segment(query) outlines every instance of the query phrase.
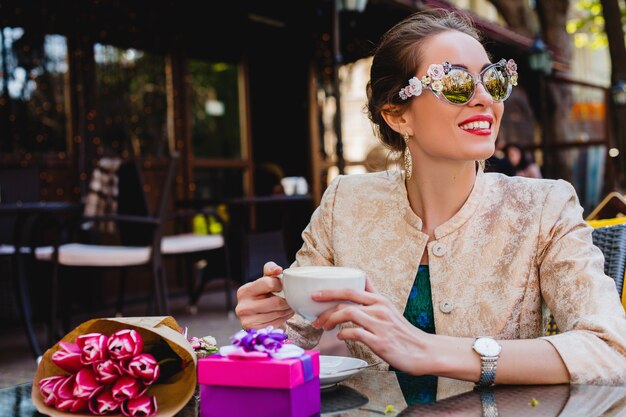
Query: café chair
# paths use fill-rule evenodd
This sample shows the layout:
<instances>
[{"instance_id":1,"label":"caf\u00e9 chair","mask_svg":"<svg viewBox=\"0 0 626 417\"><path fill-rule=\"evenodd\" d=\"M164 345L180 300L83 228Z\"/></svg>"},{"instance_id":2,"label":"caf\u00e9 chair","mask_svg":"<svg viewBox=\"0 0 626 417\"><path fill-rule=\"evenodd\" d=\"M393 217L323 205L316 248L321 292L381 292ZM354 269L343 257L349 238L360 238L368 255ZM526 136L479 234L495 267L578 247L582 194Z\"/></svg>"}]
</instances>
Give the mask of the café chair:
<instances>
[{"instance_id":1,"label":"caf\u00e9 chair","mask_svg":"<svg viewBox=\"0 0 626 417\"><path fill-rule=\"evenodd\" d=\"M118 269L120 273L120 283L118 293L117 312L121 312L126 274L129 268L142 267L149 269L151 276L151 294L149 300L150 310L157 315L168 315L168 310L166 277L161 248L161 241L179 156L177 152L170 157L163 180L159 187L161 193L153 213L148 212L147 200L143 187L143 177L135 158L122 162L117 171L118 177L116 182L118 186L116 209L116 213L84 215L61 228L57 242L52 246L36 248L35 253L38 260L53 263L50 320L50 336L52 341L59 329L57 322L59 304L61 272L68 268L81 267L93 269ZM110 230L110 225L116 225L117 236L104 233ZM101 193L107 187L92 187L92 192ZM64 316L65 326L69 320L67 310Z\"/></svg>"},{"instance_id":2,"label":"caf\u00e9 chair","mask_svg":"<svg viewBox=\"0 0 626 417\"><path fill-rule=\"evenodd\" d=\"M39 229L35 227L37 220L34 216L27 219L21 218L16 214L3 214L0 218L0 318L4 321L16 321L21 319L31 348L36 358L41 355L32 320L33 311L29 295L25 296L19 291L28 291L30 285L27 281L30 274L22 272L24 268L30 267L32 234ZM38 202L40 198L40 184L39 169L36 165L23 168L4 168L0 170L0 204L14 204ZM16 256L16 240L20 242L18 251ZM15 226L22 221L19 228Z\"/></svg>"},{"instance_id":3,"label":"caf\u00e9 chair","mask_svg":"<svg viewBox=\"0 0 626 417\"><path fill-rule=\"evenodd\" d=\"M172 258L177 258L187 265L187 271L191 269L196 273L191 274L187 273L187 288L189 300L189 310L191 314L196 314L198 309L197 305L207 283L212 280L221 277L223 278L227 311L233 311L232 292L233 286L227 241L228 225L215 208L209 207L196 209L184 209L174 210L169 217L175 224L177 233L163 237L161 249L163 257ZM193 230L193 220L199 219L212 219L220 225L221 233L212 233L208 230Z\"/></svg>"},{"instance_id":4,"label":"caf\u00e9 chair","mask_svg":"<svg viewBox=\"0 0 626 417\"><path fill-rule=\"evenodd\" d=\"M619 219L626 216L626 200L625 196L615 191L613 191L606 195L604 199L598 204L586 218L586 221L602 219Z\"/></svg>"},{"instance_id":5,"label":"caf\u00e9 chair","mask_svg":"<svg viewBox=\"0 0 626 417\"><path fill-rule=\"evenodd\" d=\"M595 227L592 233L593 243L601 250L605 257L604 270L606 274L615 280L617 291L626 309L626 299L623 291L624 277L626 270L626 223L618 223L605 226ZM546 329L546 335L552 335L557 334L559 330L553 316L550 314L550 320ZM587 222L594 226L592 221Z\"/></svg>"}]
</instances>

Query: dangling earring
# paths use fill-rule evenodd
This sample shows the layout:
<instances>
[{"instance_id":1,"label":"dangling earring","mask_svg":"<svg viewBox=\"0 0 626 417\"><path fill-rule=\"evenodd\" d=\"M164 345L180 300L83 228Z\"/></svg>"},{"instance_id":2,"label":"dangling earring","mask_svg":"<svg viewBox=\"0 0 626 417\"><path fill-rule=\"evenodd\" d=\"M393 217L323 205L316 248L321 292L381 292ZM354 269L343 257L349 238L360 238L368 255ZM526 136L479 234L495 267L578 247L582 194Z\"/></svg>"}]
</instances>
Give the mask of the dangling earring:
<instances>
[{"instance_id":1,"label":"dangling earring","mask_svg":"<svg viewBox=\"0 0 626 417\"><path fill-rule=\"evenodd\" d=\"M411 178L412 174L412 159L410 151L408 145L409 137L408 133L404 132L402 135L404 142L405 142L404 159L405 175L407 180Z\"/></svg>"}]
</instances>

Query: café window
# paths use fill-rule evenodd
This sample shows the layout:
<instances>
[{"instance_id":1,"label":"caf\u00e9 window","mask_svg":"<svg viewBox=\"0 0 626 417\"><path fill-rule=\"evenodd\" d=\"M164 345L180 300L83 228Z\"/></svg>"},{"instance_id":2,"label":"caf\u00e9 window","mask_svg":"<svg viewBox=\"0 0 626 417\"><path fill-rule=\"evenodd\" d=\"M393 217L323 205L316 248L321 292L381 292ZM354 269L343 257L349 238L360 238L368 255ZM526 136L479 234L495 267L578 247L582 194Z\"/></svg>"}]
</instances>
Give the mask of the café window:
<instances>
[{"instance_id":1,"label":"caf\u00e9 window","mask_svg":"<svg viewBox=\"0 0 626 417\"><path fill-rule=\"evenodd\" d=\"M341 96L341 109L343 150L345 162L345 174L354 174L381 171L388 169L400 169L397 161L399 157L397 153L390 151L375 135L371 124L364 110L367 101L366 89L372 58L364 58L353 63L342 65L339 69ZM326 183L330 183L333 178L338 175L336 146L337 138L333 122L336 109L335 99L331 96L326 96L322 89L317 96L322 97L323 146L326 162L329 166Z\"/></svg>"},{"instance_id":2,"label":"caf\u00e9 window","mask_svg":"<svg viewBox=\"0 0 626 417\"><path fill-rule=\"evenodd\" d=\"M99 118L102 122L101 131L101 141L104 152L122 153L129 152L138 156L159 156L168 155L166 82L165 69L165 57L134 49L121 49L110 45L94 44L94 55L96 66L96 78L98 97L97 101Z\"/></svg>"},{"instance_id":3,"label":"caf\u00e9 window","mask_svg":"<svg viewBox=\"0 0 626 417\"><path fill-rule=\"evenodd\" d=\"M0 33L0 129L2 136L0 143L0 151L8 153L32 153L63 152L67 151L68 137L67 119L69 104L67 100L68 76L68 52L66 38L59 35L46 35L31 32L19 27L1 27Z\"/></svg>"},{"instance_id":4,"label":"caf\u00e9 window","mask_svg":"<svg viewBox=\"0 0 626 417\"><path fill-rule=\"evenodd\" d=\"M188 67L188 73L191 107L191 140L194 157L198 159L243 159L242 150L241 126L239 100L239 70L236 64L190 60Z\"/></svg>"}]
</instances>

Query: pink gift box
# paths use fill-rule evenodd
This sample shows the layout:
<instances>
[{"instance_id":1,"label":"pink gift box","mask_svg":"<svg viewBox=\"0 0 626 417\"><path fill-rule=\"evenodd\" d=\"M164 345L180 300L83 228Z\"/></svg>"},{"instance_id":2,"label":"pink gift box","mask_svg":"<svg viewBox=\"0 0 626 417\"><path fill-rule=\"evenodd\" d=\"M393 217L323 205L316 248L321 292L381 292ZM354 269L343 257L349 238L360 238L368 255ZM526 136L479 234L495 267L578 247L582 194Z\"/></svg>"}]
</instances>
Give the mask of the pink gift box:
<instances>
[{"instance_id":1,"label":"pink gift box","mask_svg":"<svg viewBox=\"0 0 626 417\"><path fill-rule=\"evenodd\" d=\"M205 385L231 386L265 388L292 388L300 385L312 378L319 378L319 351L309 350L304 352L303 358L284 359L280 360L272 359L231 359L217 354L198 360L198 383Z\"/></svg>"},{"instance_id":2,"label":"pink gift box","mask_svg":"<svg viewBox=\"0 0 626 417\"><path fill-rule=\"evenodd\" d=\"M241 387L212 385L200 385L200 417L293 417L308 417L320 415L321 405L320 383L319 376L314 378L300 385L290 389Z\"/></svg>"},{"instance_id":3,"label":"pink gift box","mask_svg":"<svg viewBox=\"0 0 626 417\"><path fill-rule=\"evenodd\" d=\"M198 360L198 382L200 386L200 417L222 417L226 415L237 417L307 417L319 415L321 406L319 371L319 351L307 351L299 358L277 360L269 358L263 359L245 359L224 357L218 354Z\"/></svg>"}]
</instances>

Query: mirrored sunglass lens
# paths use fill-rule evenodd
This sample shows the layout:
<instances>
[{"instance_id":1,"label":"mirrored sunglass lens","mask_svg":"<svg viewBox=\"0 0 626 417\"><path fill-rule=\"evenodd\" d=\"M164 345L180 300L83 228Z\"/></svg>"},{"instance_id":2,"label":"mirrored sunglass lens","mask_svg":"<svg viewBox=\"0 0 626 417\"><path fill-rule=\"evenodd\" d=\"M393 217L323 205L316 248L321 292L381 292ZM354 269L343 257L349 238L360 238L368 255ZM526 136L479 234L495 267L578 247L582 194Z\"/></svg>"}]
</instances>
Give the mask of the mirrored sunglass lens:
<instances>
[{"instance_id":1,"label":"mirrored sunglass lens","mask_svg":"<svg viewBox=\"0 0 626 417\"><path fill-rule=\"evenodd\" d=\"M458 69L452 69L442 80L443 88L441 93L449 102L457 104L463 104L468 102L474 90L475 86L472 76L466 71Z\"/></svg>"},{"instance_id":2,"label":"mirrored sunglass lens","mask_svg":"<svg viewBox=\"0 0 626 417\"><path fill-rule=\"evenodd\" d=\"M494 100L499 101L503 100L507 98L509 87L509 79L505 68L499 65L490 68L484 73L482 78L483 84L488 92L490 93Z\"/></svg>"}]
</instances>

